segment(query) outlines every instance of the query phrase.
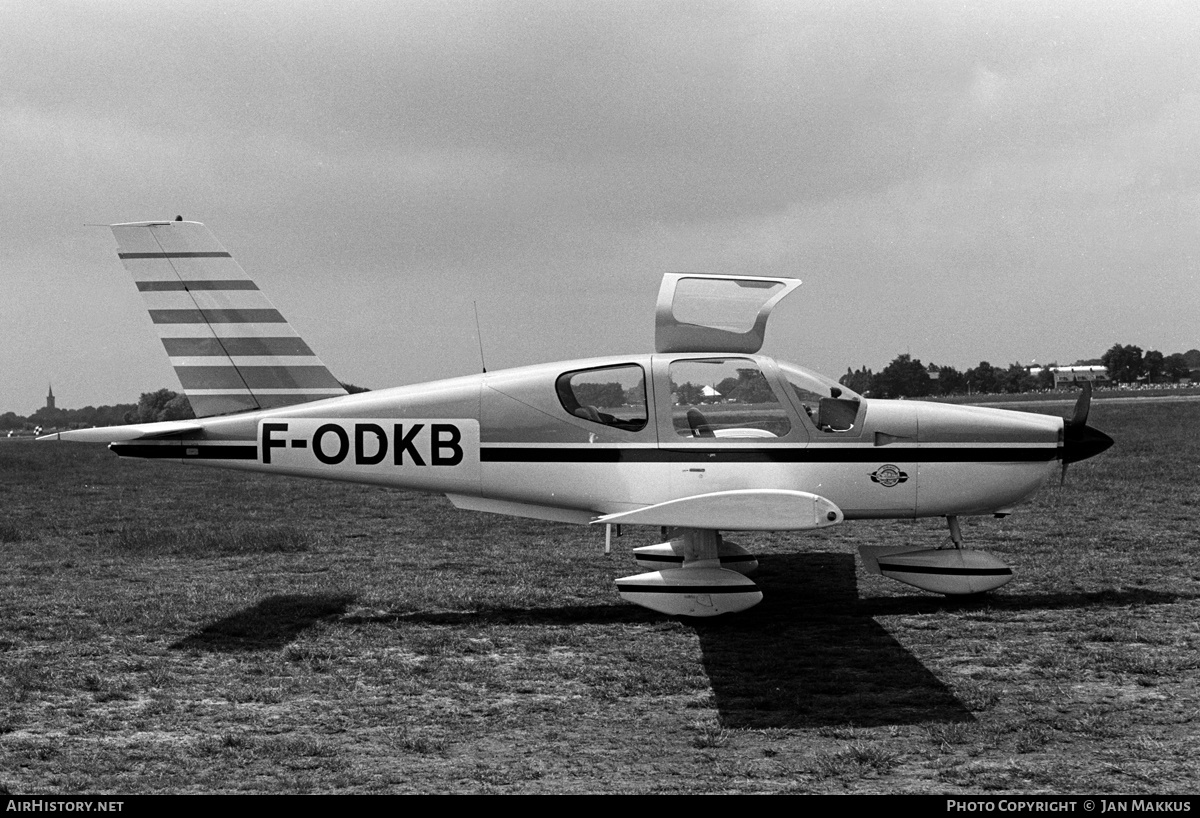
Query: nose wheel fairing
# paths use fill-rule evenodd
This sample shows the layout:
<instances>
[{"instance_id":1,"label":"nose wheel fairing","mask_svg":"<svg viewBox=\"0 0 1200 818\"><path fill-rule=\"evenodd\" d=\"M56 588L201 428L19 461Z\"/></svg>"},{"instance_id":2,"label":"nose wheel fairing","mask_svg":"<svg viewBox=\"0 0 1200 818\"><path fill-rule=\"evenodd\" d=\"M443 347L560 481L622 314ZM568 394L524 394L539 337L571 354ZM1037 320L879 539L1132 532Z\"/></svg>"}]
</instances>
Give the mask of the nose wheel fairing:
<instances>
[{"instance_id":1,"label":"nose wheel fairing","mask_svg":"<svg viewBox=\"0 0 1200 818\"><path fill-rule=\"evenodd\" d=\"M1013 570L994 555L984 551L964 548L958 516L947 516L952 544L949 548L915 549L905 546L860 546L859 550L866 572L881 575L930 592L951 596L973 595L987 592L1003 586L1013 578Z\"/></svg>"}]
</instances>

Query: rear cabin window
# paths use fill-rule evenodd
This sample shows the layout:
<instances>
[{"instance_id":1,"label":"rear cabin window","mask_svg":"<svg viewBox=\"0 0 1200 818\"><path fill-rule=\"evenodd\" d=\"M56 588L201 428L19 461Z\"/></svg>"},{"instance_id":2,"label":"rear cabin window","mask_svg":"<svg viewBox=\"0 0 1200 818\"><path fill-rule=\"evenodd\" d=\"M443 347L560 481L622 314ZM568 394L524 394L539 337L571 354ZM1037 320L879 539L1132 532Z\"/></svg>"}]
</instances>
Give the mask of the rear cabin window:
<instances>
[{"instance_id":1,"label":"rear cabin window","mask_svg":"<svg viewBox=\"0 0 1200 818\"><path fill-rule=\"evenodd\" d=\"M639 431L645 427L648 419L644 371L637 365L618 366L565 372L556 379L556 391L563 408L572 416L588 421L628 431Z\"/></svg>"},{"instance_id":2,"label":"rear cabin window","mask_svg":"<svg viewBox=\"0 0 1200 818\"><path fill-rule=\"evenodd\" d=\"M680 437L733 439L744 438L782 438L792 430L787 413L757 364L748 358L716 358L674 361L669 368L672 399L672 416L675 433Z\"/></svg>"}]
</instances>

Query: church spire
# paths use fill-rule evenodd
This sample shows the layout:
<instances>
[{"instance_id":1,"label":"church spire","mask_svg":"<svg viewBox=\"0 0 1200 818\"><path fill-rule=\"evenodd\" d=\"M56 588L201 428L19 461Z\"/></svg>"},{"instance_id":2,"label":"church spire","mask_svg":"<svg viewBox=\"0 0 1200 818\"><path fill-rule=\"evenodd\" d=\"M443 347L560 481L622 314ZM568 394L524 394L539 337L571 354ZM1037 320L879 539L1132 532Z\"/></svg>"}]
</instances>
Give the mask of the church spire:
<instances>
[{"instance_id":1,"label":"church spire","mask_svg":"<svg viewBox=\"0 0 1200 818\"><path fill-rule=\"evenodd\" d=\"M46 407L48 409L55 409L55 398L52 389L52 385L48 384L48 393Z\"/></svg>"}]
</instances>

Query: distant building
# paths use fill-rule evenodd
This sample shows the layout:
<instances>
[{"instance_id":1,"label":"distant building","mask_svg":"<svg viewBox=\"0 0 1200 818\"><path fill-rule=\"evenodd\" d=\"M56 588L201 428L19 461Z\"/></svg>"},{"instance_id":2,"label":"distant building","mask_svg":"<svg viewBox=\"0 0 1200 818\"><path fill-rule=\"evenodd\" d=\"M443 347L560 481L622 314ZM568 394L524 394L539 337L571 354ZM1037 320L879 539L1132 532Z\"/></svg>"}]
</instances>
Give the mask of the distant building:
<instances>
[{"instance_id":1,"label":"distant building","mask_svg":"<svg viewBox=\"0 0 1200 818\"><path fill-rule=\"evenodd\" d=\"M56 407L55 400L55 396L53 395L52 386L48 384L49 391L47 397L46 408L53 411Z\"/></svg>"},{"instance_id":2,"label":"distant building","mask_svg":"<svg viewBox=\"0 0 1200 818\"><path fill-rule=\"evenodd\" d=\"M1054 388L1065 388L1073 384L1088 382L1098 385L1105 385L1111 382L1106 366L1100 365L1076 365L1074 366L1053 366L1049 368L1054 377ZM1036 377L1046 370L1040 367L1030 368L1030 374Z\"/></svg>"}]
</instances>

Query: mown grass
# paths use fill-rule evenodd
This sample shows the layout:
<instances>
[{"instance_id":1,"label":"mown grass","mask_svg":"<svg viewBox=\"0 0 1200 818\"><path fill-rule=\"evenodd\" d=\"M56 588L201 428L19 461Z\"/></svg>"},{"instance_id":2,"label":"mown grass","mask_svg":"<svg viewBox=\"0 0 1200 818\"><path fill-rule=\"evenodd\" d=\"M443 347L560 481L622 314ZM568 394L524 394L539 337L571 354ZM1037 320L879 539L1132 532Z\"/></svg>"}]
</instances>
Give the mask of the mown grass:
<instances>
[{"instance_id":1,"label":"mown grass","mask_svg":"<svg viewBox=\"0 0 1200 818\"><path fill-rule=\"evenodd\" d=\"M858 543L940 543L944 522L851 523L810 537L739 534L736 539L760 555L764 603L742 615L699 622L671 619L621 602L611 581L635 570L628 549L654 541L654 531L633 529L604 557L601 531L453 511L444 498L116 459L98 446L0 443L0 782L15 793L292 792L1196 792L1200 574L1195 548L1200 403L1095 402L1091 422L1116 437L1118 446L1098 458L1071 466L1065 487L1049 486L1032 505L1003 520L971 519L963 527L969 544L995 552L1018 570L1015 581L982 600L952 602L858 571L853 552Z\"/></svg>"},{"instance_id":2,"label":"mown grass","mask_svg":"<svg viewBox=\"0 0 1200 818\"><path fill-rule=\"evenodd\" d=\"M168 554L177 556L208 557L215 555L284 553L298 553L308 551L317 545L321 535L292 525L284 524L257 525L235 522L221 528L197 527L178 528L166 525L124 524L102 540L102 545L116 554L131 556L148 556Z\"/></svg>"}]
</instances>

